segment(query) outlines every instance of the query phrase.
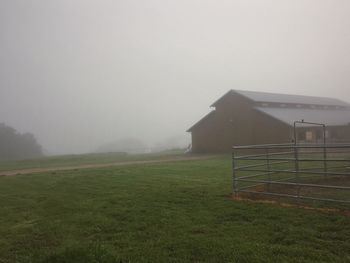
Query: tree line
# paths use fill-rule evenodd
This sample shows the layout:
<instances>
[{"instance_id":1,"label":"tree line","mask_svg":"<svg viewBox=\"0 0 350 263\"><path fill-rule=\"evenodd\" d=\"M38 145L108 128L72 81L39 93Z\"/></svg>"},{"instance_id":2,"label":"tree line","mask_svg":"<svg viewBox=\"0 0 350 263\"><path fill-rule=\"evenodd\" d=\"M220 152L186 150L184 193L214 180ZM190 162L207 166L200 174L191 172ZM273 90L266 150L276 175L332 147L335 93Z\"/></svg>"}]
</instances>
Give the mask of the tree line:
<instances>
[{"instance_id":1,"label":"tree line","mask_svg":"<svg viewBox=\"0 0 350 263\"><path fill-rule=\"evenodd\" d=\"M0 123L0 160L6 160L23 159L34 158L43 156L43 151L41 145L37 141L33 134L29 133L19 133L13 128L3 123Z\"/></svg>"}]
</instances>

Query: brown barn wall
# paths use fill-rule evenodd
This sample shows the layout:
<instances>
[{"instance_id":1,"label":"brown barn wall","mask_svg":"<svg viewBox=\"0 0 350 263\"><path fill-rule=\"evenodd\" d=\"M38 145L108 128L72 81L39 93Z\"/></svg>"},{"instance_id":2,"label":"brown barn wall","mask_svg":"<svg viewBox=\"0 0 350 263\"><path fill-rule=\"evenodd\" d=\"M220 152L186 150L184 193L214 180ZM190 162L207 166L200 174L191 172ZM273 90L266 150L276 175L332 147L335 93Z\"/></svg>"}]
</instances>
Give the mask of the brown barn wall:
<instances>
[{"instance_id":1,"label":"brown barn wall","mask_svg":"<svg viewBox=\"0 0 350 263\"><path fill-rule=\"evenodd\" d=\"M266 143L282 143L290 141L291 131L289 126L254 109L252 102L238 94L223 97L217 105L215 113L204 121L192 128L192 148L193 152L201 153L212 152L231 152L232 146L237 145L259 144Z\"/></svg>"},{"instance_id":2,"label":"brown barn wall","mask_svg":"<svg viewBox=\"0 0 350 263\"><path fill-rule=\"evenodd\" d=\"M326 128L329 130L330 134L330 141L333 142L338 142L338 143L342 142L346 143L350 143L350 125L345 125L347 126L338 126Z\"/></svg>"}]
</instances>

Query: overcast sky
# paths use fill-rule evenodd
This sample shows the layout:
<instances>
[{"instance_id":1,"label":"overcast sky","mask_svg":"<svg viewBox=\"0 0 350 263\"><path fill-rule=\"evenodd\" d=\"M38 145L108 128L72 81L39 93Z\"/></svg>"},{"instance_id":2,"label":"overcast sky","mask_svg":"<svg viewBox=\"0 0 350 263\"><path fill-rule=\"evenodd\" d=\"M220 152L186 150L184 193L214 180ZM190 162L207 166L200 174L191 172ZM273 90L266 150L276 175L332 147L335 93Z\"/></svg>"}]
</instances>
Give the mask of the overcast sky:
<instances>
[{"instance_id":1,"label":"overcast sky","mask_svg":"<svg viewBox=\"0 0 350 263\"><path fill-rule=\"evenodd\" d=\"M209 105L230 89L239 89L336 97L350 102L350 0L232 0L228 1L220 0L123 0L0 0L0 122L4 122L23 132L27 131L35 134L39 142L51 153L71 153L88 152L105 143L127 137L137 137L150 145L172 136L186 136L185 130L209 111Z\"/></svg>"}]
</instances>

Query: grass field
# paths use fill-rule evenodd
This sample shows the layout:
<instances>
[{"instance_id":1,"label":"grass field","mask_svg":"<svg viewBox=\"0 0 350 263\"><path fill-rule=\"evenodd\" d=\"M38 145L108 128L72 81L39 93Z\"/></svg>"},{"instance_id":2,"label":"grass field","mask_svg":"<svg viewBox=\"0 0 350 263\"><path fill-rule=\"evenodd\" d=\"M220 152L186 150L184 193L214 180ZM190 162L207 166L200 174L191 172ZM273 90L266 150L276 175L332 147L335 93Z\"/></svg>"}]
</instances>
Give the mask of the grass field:
<instances>
[{"instance_id":1,"label":"grass field","mask_svg":"<svg viewBox=\"0 0 350 263\"><path fill-rule=\"evenodd\" d=\"M0 177L0 262L181 262L237 262L241 263L268 262L350 262L350 218L337 214L330 214L294 208L283 208L273 205L234 201L230 199L231 185L231 168L230 157L221 156L209 160L181 161L158 164L136 165L95 169L89 169L5 177ZM28 161L26 167L36 166Z\"/></svg>"},{"instance_id":2,"label":"grass field","mask_svg":"<svg viewBox=\"0 0 350 263\"><path fill-rule=\"evenodd\" d=\"M76 166L88 164L103 164L123 162L136 161L157 160L166 159L170 157L184 157L183 150L173 150L165 152L150 154L135 154L131 155L122 153L104 153L88 154L66 155L24 160L18 160L0 161L0 171L7 171L24 169L39 168L50 168L72 166Z\"/></svg>"}]
</instances>

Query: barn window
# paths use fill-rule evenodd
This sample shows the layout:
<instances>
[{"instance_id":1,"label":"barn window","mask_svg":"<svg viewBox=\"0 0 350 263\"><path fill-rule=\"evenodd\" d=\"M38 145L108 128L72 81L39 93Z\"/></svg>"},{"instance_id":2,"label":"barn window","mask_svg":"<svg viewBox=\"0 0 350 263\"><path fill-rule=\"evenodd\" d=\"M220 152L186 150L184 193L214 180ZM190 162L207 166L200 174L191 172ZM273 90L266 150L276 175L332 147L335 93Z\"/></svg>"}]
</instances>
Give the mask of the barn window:
<instances>
[{"instance_id":1,"label":"barn window","mask_svg":"<svg viewBox=\"0 0 350 263\"><path fill-rule=\"evenodd\" d=\"M313 139L313 132L311 131L306 131L306 135L305 133L306 137L307 142L308 141L312 141Z\"/></svg>"}]
</instances>

